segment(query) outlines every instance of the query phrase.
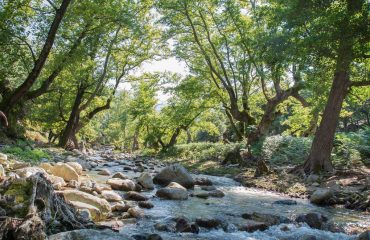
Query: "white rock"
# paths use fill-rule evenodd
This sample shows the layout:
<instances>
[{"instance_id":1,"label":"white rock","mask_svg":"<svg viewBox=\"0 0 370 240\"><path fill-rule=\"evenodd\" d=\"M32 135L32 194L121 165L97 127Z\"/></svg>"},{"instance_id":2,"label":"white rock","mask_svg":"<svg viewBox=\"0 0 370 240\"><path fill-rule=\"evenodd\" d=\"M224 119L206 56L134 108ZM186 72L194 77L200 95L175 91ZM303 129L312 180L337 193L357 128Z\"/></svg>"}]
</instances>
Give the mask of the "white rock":
<instances>
[{"instance_id":1,"label":"white rock","mask_svg":"<svg viewBox=\"0 0 370 240\"><path fill-rule=\"evenodd\" d=\"M146 173L142 173L137 180L139 184L143 186L144 188L149 189L154 189L154 185L153 181L151 177L148 173L144 172Z\"/></svg>"},{"instance_id":2,"label":"white rock","mask_svg":"<svg viewBox=\"0 0 370 240\"><path fill-rule=\"evenodd\" d=\"M102 197L108 201L111 202L119 202L123 200L121 196L117 193L113 191L105 190L104 189L101 193Z\"/></svg>"},{"instance_id":3,"label":"white rock","mask_svg":"<svg viewBox=\"0 0 370 240\"><path fill-rule=\"evenodd\" d=\"M80 166L82 165L76 162L68 162L65 164L67 164L73 168L77 173L77 174L81 175L83 170L82 166Z\"/></svg>"},{"instance_id":4,"label":"white rock","mask_svg":"<svg viewBox=\"0 0 370 240\"><path fill-rule=\"evenodd\" d=\"M51 170L51 172L53 175L61 177L66 181L74 180L79 181L79 177L78 173L74 170L74 168L67 164L63 163L57 163Z\"/></svg>"},{"instance_id":5,"label":"white rock","mask_svg":"<svg viewBox=\"0 0 370 240\"><path fill-rule=\"evenodd\" d=\"M66 190L61 192L67 201L73 201L85 203L93 206L97 208L101 211L102 215L106 216L111 212L111 208L109 204L106 200L95 196L88 193L76 190Z\"/></svg>"}]
</instances>

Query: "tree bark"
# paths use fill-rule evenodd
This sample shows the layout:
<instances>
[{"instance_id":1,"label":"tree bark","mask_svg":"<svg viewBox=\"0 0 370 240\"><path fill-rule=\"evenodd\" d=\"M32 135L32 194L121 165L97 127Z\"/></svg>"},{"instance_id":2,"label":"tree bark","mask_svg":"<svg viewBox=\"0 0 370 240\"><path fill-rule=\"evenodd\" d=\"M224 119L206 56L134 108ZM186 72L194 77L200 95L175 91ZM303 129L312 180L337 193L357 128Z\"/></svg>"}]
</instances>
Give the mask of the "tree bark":
<instances>
[{"instance_id":1,"label":"tree bark","mask_svg":"<svg viewBox=\"0 0 370 240\"><path fill-rule=\"evenodd\" d=\"M308 158L304 164L304 168L306 172L313 172L318 173L322 171L333 172L333 166L330 159L330 156L333 146L335 132L338 122L339 116L343 102L348 91L349 83L349 65L347 70L337 71L334 77L332 86L327 104L325 108L323 116L319 127L315 135L311 148L310 153Z\"/></svg>"},{"instance_id":2,"label":"tree bark","mask_svg":"<svg viewBox=\"0 0 370 240\"><path fill-rule=\"evenodd\" d=\"M63 0L60 8L56 10L55 16L48 33L45 42L38 58L35 63L33 68L27 77L25 81L8 96L5 96L1 104L1 108L4 112L6 114L11 110L14 105L18 103L23 96L27 93L37 79L41 72L43 68L51 50L54 42L57 31L66 12L69 4L70 4L71 0Z\"/></svg>"},{"instance_id":3,"label":"tree bark","mask_svg":"<svg viewBox=\"0 0 370 240\"><path fill-rule=\"evenodd\" d=\"M339 42L339 46L337 51L336 68L329 96L323 115L322 119L313 141L309 156L303 166L306 173L314 172L312 173L328 172L332 172L334 169L330 158L334 140L336 127L338 126L339 117L343 102L351 85L349 77L350 71L350 65L354 57L353 51L354 37L354 33L351 34L350 17L361 11L364 1L352 0L347 0L347 8L348 14L343 21L342 26L338 26L343 30L342 37Z\"/></svg>"},{"instance_id":4,"label":"tree bark","mask_svg":"<svg viewBox=\"0 0 370 240\"><path fill-rule=\"evenodd\" d=\"M80 86L77 90L77 92L71 112L65 128L59 140L59 146L65 148L67 147L69 142L74 140L75 139L76 129L79 123L79 121L80 113L79 108L81 104L83 96L85 92L85 88ZM77 147L79 146L75 146L73 147Z\"/></svg>"}]
</instances>

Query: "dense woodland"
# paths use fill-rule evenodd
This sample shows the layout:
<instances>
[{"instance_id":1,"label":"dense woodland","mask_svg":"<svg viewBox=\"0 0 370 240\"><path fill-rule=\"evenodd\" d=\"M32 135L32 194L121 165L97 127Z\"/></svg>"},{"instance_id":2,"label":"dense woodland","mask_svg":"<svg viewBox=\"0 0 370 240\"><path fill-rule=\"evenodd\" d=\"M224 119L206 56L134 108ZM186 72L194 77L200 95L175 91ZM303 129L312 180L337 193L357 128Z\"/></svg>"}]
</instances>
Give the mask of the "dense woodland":
<instances>
[{"instance_id":1,"label":"dense woodland","mask_svg":"<svg viewBox=\"0 0 370 240\"><path fill-rule=\"evenodd\" d=\"M59 0L51 1L18 0L0 2L0 40L1 60L0 75L1 109L3 122L2 135L14 140L29 137L31 131L39 133L33 140L43 140L67 149L80 148L82 144L113 144L124 152L145 149L167 151L177 144L204 142L243 142L250 158L258 157L258 150L267 136L277 135L312 138L312 145L303 167L306 172L333 171L331 156L336 137L361 131L362 145L369 144L370 113L369 46L369 3L364 0L325 1L279 0L253 0L247 1L225 0L198 1L152 0L83 1ZM144 72L141 67L144 63L167 59L173 57L187 66L182 74L168 71ZM368 147L361 152L365 158L370 156Z\"/></svg>"}]
</instances>

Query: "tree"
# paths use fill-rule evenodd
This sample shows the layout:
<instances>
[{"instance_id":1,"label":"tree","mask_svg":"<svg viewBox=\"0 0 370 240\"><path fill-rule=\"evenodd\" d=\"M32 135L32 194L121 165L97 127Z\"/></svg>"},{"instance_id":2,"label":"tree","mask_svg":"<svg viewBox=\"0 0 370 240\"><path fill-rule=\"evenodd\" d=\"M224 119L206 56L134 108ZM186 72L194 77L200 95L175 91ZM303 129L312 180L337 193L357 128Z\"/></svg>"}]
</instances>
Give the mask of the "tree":
<instances>
[{"instance_id":1,"label":"tree","mask_svg":"<svg viewBox=\"0 0 370 240\"><path fill-rule=\"evenodd\" d=\"M37 58L31 47L28 42L20 37L14 36L27 45L31 52L34 62L32 68L25 79L20 85L13 89L9 85L7 81L3 81L0 87L2 94L2 100L0 104L0 108L8 117L10 119L9 124L15 124L14 118L17 118L12 116L14 113L12 111L14 107L24 96L31 88L34 84L39 76L44 67L54 43L56 36L58 30L70 4L72 0L63 0L59 8L58 8L53 4L50 6L54 9L55 13L54 17L51 23L44 42L39 54ZM11 1L4 4L5 13L6 15L6 11L12 11L11 7L15 5ZM9 35L13 33L11 26L4 25L5 29Z\"/></svg>"},{"instance_id":2,"label":"tree","mask_svg":"<svg viewBox=\"0 0 370 240\"><path fill-rule=\"evenodd\" d=\"M180 2L168 0L163 0L158 3L159 9L164 16L162 21L170 27L168 34L177 40L175 54L186 61L192 73L201 76L209 81L217 91L231 125L240 138L245 135L248 140L248 145L252 145L268 133L271 124L275 118L277 106L292 96L302 101L299 91L304 87L301 80L301 68L294 63L294 59L274 54L264 54L278 45L275 41L277 37L269 38L256 34L260 29L254 26L253 18L245 15L242 10L253 11L254 5L250 6L243 4L239 4L234 1L216 1L202 2L189 0ZM264 105L260 106L264 110L262 116L254 116L251 109L250 102L254 95L262 92L265 99ZM258 48L258 42L265 42L267 49ZM255 125L254 130L248 132L247 128ZM241 131L234 121L240 121ZM288 71L294 73L290 77Z\"/></svg>"},{"instance_id":3,"label":"tree","mask_svg":"<svg viewBox=\"0 0 370 240\"><path fill-rule=\"evenodd\" d=\"M318 58L327 58L331 60L333 64L333 79L331 88L319 127L314 138L309 156L307 160L304 164L304 168L306 172L334 171L330 158L330 156L333 146L334 135L337 127L339 115L346 96L351 87L370 84L368 81L355 82L351 82L350 77L352 64L365 56L364 49L369 35L366 23L368 20L368 3L361 1L345 0L347 1L328 1L324 2L308 1L304 3L301 1L290 1L285 8L280 5L287 16L292 18L288 22L288 26L303 36L303 42L306 47L312 47L313 39L320 43L313 47L310 52ZM280 4L287 4L284 2L276 1ZM295 18L292 14L296 14Z\"/></svg>"}]
</instances>

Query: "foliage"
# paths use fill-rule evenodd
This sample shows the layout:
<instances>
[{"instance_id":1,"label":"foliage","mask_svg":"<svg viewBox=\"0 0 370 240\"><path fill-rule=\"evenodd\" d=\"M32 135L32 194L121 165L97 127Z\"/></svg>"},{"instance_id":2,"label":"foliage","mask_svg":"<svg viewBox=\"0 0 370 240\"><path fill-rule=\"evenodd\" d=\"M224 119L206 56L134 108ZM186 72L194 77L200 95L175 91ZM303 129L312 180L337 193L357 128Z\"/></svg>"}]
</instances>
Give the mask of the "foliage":
<instances>
[{"instance_id":1,"label":"foliage","mask_svg":"<svg viewBox=\"0 0 370 240\"><path fill-rule=\"evenodd\" d=\"M311 138L297 137L276 135L276 136L267 137L264 142L262 148L261 155L263 159L271 164L278 166L287 165L297 165L303 163L308 156L308 155L312 140Z\"/></svg>"},{"instance_id":2,"label":"foliage","mask_svg":"<svg viewBox=\"0 0 370 240\"><path fill-rule=\"evenodd\" d=\"M28 142L22 141L18 141L16 145L10 146L6 146L1 149L1 153L2 152L11 156L12 156L17 159L27 162L36 163L40 161L40 160L44 158L49 159L50 155L44 150L39 148L32 148Z\"/></svg>"}]
</instances>

